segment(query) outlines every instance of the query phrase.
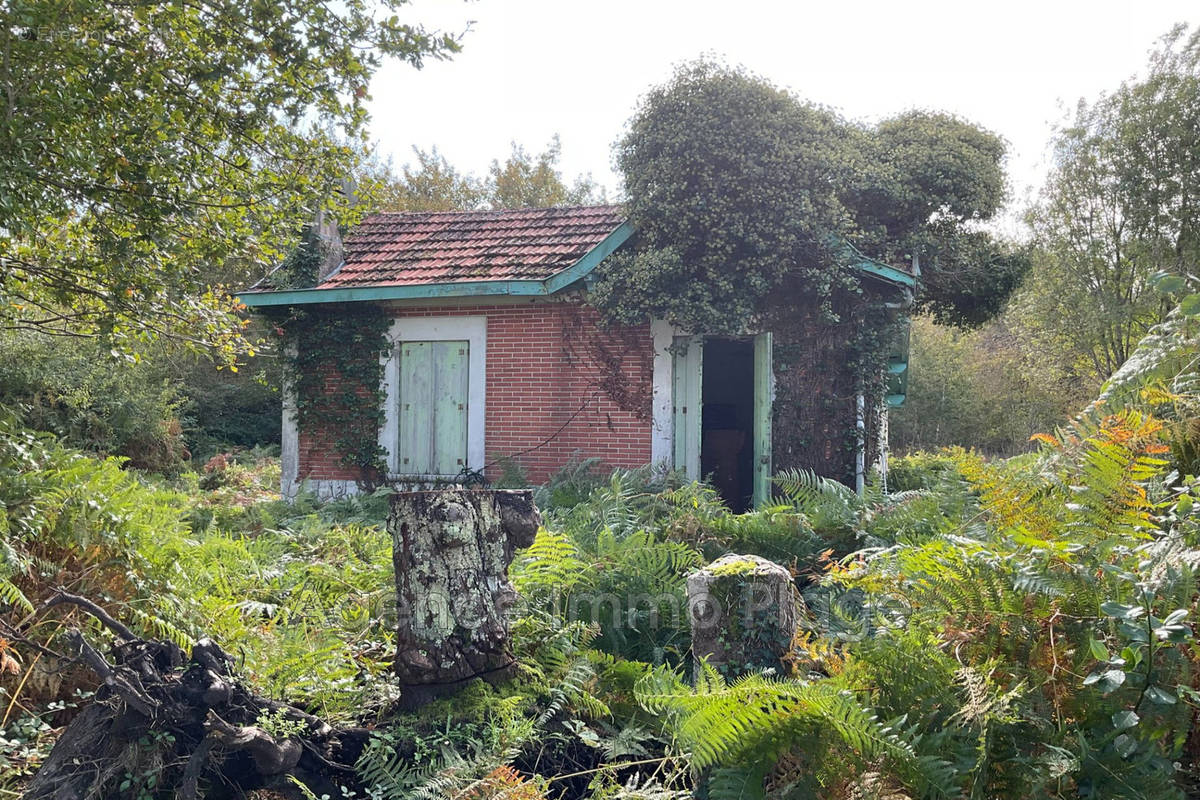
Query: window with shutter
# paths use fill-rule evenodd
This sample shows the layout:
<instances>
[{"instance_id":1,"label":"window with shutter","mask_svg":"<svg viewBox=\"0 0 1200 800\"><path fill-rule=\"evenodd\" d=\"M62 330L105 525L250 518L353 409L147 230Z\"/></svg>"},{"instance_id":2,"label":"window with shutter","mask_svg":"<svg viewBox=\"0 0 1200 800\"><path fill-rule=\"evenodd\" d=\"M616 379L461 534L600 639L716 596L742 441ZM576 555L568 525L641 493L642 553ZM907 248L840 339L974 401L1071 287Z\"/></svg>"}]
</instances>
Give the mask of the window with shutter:
<instances>
[{"instance_id":1,"label":"window with shutter","mask_svg":"<svg viewBox=\"0 0 1200 800\"><path fill-rule=\"evenodd\" d=\"M469 341L401 341L399 347L397 473L402 474L451 476L460 473L468 463Z\"/></svg>"}]
</instances>

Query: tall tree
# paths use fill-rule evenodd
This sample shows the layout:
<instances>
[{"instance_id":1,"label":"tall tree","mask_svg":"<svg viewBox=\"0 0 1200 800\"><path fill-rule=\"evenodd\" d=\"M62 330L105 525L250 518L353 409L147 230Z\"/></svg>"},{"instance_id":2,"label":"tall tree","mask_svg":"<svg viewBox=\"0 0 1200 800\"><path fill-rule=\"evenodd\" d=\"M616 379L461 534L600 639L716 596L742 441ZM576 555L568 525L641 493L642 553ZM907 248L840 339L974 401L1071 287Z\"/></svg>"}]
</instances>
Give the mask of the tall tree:
<instances>
[{"instance_id":1,"label":"tall tree","mask_svg":"<svg viewBox=\"0 0 1200 800\"><path fill-rule=\"evenodd\" d=\"M0 327L76 335L103 334L118 348L135 348L146 339L166 335L199 345L220 347L230 358L245 344L228 312L232 303L222 287L212 285L211 272L241 259L249 272L273 264L317 206L338 204L330 184L350 170L363 135L368 81L385 56L415 65L456 52L458 40L403 22L396 14L408 0L280 0L256 4L221 0L153 3L113 3L102 0L13 0L0 6L0 238Z\"/></svg>"},{"instance_id":2,"label":"tall tree","mask_svg":"<svg viewBox=\"0 0 1200 800\"><path fill-rule=\"evenodd\" d=\"M385 211L446 211L476 209L485 203L484 189L477 177L461 172L451 165L435 146L428 151L413 147L416 163L403 165L399 174L393 173L390 165L385 164L377 168L377 173L367 179L378 186L377 209Z\"/></svg>"},{"instance_id":3,"label":"tall tree","mask_svg":"<svg viewBox=\"0 0 1200 800\"><path fill-rule=\"evenodd\" d=\"M1038 203L1028 216L1037 244L1033 277L1018 297L1014 311L1036 347L1049 354L1057 354L1084 379L1097 383L1112 374L1127 358L1149 327L1162 319L1173 303L1156 290L1154 276L1162 272L1180 274L1196 269L1200 257L1200 34L1179 26L1164 38L1143 79L1124 83L1117 91L1092 103L1080 102L1071 125L1059 131L1054 142L1054 166Z\"/></svg>"},{"instance_id":4,"label":"tall tree","mask_svg":"<svg viewBox=\"0 0 1200 800\"><path fill-rule=\"evenodd\" d=\"M405 165L397 175L388 165L376 166L367 181L379 186L377 208L384 211L432 211L533 208L604 202L604 193L589 176L578 176L569 184L559 169L561 145L557 134L540 154L532 155L515 141L505 161L493 160L486 175L482 177L458 171L435 147L427 152L414 147L415 163Z\"/></svg>"},{"instance_id":5,"label":"tall tree","mask_svg":"<svg viewBox=\"0 0 1200 800\"><path fill-rule=\"evenodd\" d=\"M896 263L910 254L919 254L924 275L920 304L941 322L972 328L997 315L1024 277L1030 264L1024 249L990 235L984 225L998 214L1007 196L1003 166L1006 145L998 135L946 113L913 111L882 121L859 138L859 174L848 189L846 202L854 211L862 246L874 255Z\"/></svg>"},{"instance_id":6,"label":"tall tree","mask_svg":"<svg viewBox=\"0 0 1200 800\"><path fill-rule=\"evenodd\" d=\"M556 134L545 149L535 157L514 141L509 157L503 163L498 160L492 162L485 184L486 200L492 208L530 208L569 205L603 201L603 193L589 176L579 176L568 186L558 166L561 156L561 142Z\"/></svg>"},{"instance_id":7,"label":"tall tree","mask_svg":"<svg viewBox=\"0 0 1200 800\"><path fill-rule=\"evenodd\" d=\"M788 278L800 279L819 298L858 284L837 264L835 235L850 238L871 255L898 261L915 252L927 252L924 303L941 316L970 325L996 312L1025 272L1024 259L983 232L978 225L994 216L1004 200L1003 141L990 132L946 115L914 111L872 127L845 120L830 110L805 102L751 74L702 60L682 67L668 83L650 91L617 148L632 220L640 235L636 251L619 258L598 284L597 302L622 317L666 316L696 330L738 330Z\"/></svg>"}]
</instances>

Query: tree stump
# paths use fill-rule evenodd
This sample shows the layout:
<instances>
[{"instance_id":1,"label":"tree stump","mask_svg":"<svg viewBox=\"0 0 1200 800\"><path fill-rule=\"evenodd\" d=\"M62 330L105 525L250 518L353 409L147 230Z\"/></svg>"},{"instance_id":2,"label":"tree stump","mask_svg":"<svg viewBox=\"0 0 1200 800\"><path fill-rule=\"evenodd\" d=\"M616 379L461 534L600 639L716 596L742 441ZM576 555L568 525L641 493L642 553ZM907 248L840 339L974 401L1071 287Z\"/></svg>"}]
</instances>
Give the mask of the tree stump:
<instances>
[{"instance_id":1,"label":"tree stump","mask_svg":"<svg viewBox=\"0 0 1200 800\"><path fill-rule=\"evenodd\" d=\"M529 491L446 490L397 493L393 497L387 525L393 539L396 590L398 602L397 655L394 666L402 689L401 704L410 708L451 693L477 677L498 683L511 675L514 663L509 637L508 614L518 597L506 574L515 550L531 545L541 520Z\"/></svg>"},{"instance_id":2,"label":"tree stump","mask_svg":"<svg viewBox=\"0 0 1200 800\"><path fill-rule=\"evenodd\" d=\"M728 678L765 669L783 670L783 656L789 651L799 617L799 601L790 572L786 568L758 556L731 554L718 559L707 566L693 572L687 578L689 619L692 631L692 649L696 671L704 661Z\"/></svg>"}]
</instances>

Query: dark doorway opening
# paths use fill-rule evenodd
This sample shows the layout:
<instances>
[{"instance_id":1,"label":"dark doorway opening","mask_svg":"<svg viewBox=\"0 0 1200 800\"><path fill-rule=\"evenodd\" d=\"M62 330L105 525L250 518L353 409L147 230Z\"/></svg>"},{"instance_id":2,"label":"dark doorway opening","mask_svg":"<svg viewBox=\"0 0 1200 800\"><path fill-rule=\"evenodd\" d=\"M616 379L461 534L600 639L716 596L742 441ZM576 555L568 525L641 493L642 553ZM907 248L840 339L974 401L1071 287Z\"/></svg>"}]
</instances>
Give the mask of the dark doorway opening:
<instances>
[{"instance_id":1,"label":"dark doorway opening","mask_svg":"<svg viewBox=\"0 0 1200 800\"><path fill-rule=\"evenodd\" d=\"M754 406L754 348L752 340L706 337L704 344L702 394L701 473L708 477L733 512L742 513L752 506L754 445L753 434Z\"/></svg>"}]
</instances>

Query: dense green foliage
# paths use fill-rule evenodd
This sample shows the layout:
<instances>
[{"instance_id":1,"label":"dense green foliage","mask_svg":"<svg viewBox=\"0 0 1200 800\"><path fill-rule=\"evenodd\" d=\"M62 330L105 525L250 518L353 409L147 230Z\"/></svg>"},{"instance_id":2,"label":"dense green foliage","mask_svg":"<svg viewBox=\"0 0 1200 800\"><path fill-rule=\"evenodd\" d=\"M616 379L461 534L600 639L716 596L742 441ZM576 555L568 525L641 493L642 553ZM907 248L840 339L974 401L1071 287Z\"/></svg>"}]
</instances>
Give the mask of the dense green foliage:
<instances>
[{"instance_id":1,"label":"dense green foliage","mask_svg":"<svg viewBox=\"0 0 1200 800\"><path fill-rule=\"evenodd\" d=\"M514 564L511 576L526 602L513 623L521 674L506 687L477 687L408 715L392 711L390 542L379 526L388 501L386 491L324 506L280 504L269 487L279 474L270 461L222 456L168 488L149 487L135 475L34 437L7 423L0 435L0 484L5 514L3 596L7 676L0 685L24 707L4 729L25 755L9 763L7 780L18 779L45 751L50 724L70 714L60 689L33 676L40 655L12 636L20 619L58 584L89 594L147 633L184 641L207 634L241 655L241 668L260 688L335 719L370 721L378 727L359 772L382 796L468 798L482 786L523 797L675 797L698 788L711 798L1032 797L1169 798L1191 779L1184 753L1190 742L1194 646L1188 616L1196 598L1194 570L1199 564L1194 479L1169 470L1169 425L1131 410L1097 417L1045 440L1041 454L991 464L962 451L897 460L889 496L873 488L862 498L836 483L800 471L778 477L779 505L745 515L729 515L710 488L624 471L600 480L582 463L540 491L547 525ZM727 679L706 668L692 684L687 616L679 612L686 572L729 551L761 554L792 568L806 608L783 671ZM1156 407L1181 420L1192 406L1180 369L1195 351L1195 327L1180 313L1103 401L1113 408L1154 385ZM54 649L63 624L86 622L74 610L41 615L20 633ZM72 672L68 686L87 686L86 676Z\"/></svg>"},{"instance_id":2,"label":"dense green foliage","mask_svg":"<svg viewBox=\"0 0 1200 800\"><path fill-rule=\"evenodd\" d=\"M1109 93L1080 102L1052 140L1051 170L1027 217L1031 240L1032 270L1000 318L974 336L965 337L921 323L914 328L910 407L897 414L898 444L903 447L931 447L954 443L1007 454L1028 446L1023 440L1042 419L1063 423L1099 390L1100 385L1129 359L1142 337L1193 289L1186 278L1200 260L1200 217L1195 209L1200 149L1195 135L1200 105L1200 31L1180 26L1167 35L1152 54L1146 70Z\"/></svg>"},{"instance_id":3,"label":"dense green foliage","mask_svg":"<svg viewBox=\"0 0 1200 800\"><path fill-rule=\"evenodd\" d=\"M1031 449L1031 435L1053 429L1086 404L1091 394L1073 378L1030 356L1019 330L1009 329L1007 317L977 330L962 330L937 324L931 317L919 316L912 320L909 354L910 377L905 405L890 414L890 440L893 451L902 452L960 445L991 454L1011 455Z\"/></svg>"},{"instance_id":4,"label":"dense green foliage","mask_svg":"<svg viewBox=\"0 0 1200 800\"><path fill-rule=\"evenodd\" d=\"M1148 278L1162 270L1179 275L1195 267L1200 258L1200 217L1195 210L1200 174L1200 146L1195 133L1200 120L1200 32L1179 27L1166 37L1151 59L1148 74L1091 103L1081 101L1073 119L1055 138L1053 170L1029 220L1037 240L1035 268L1027 289L1018 300L1016 311L1039 351L1088 377L1104 380L1124 363L1148 328L1172 308Z\"/></svg>"},{"instance_id":5,"label":"dense green foliage","mask_svg":"<svg viewBox=\"0 0 1200 800\"><path fill-rule=\"evenodd\" d=\"M1023 273L1025 262L970 226L994 216L1003 198L1002 141L993 134L946 115L912 112L872 127L850 123L827 109L808 104L754 76L706 61L683 66L669 83L648 93L617 149L632 221L639 234L634 249L614 259L596 286L596 302L617 320L636 321L650 315L666 318L689 330L741 332L762 312L765 299L790 280L832 313L829 301L838 290L858 291L858 280L844 264L841 236L867 246L869 254L900 261L914 252L926 256L926 301L935 312L970 323L995 312Z\"/></svg>"},{"instance_id":6,"label":"dense green foliage","mask_svg":"<svg viewBox=\"0 0 1200 800\"><path fill-rule=\"evenodd\" d=\"M138 468L170 471L188 456L179 419L183 399L178 390L156 366L144 361L133 362L116 356L99 344L59 339L35 333L0 334L0 408L19 409L23 424L33 429L51 433L70 445L99 454L125 456Z\"/></svg>"},{"instance_id":7,"label":"dense green foliage","mask_svg":"<svg viewBox=\"0 0 1200 800\"><path fill-rule=\"evenodd\" d=\"M228 359L246 348L224 284L273 266L285 244L318 207L335 203L330 181L349 173L361 148L367 82L384 57L394 57L415 65L457 51L456 39L430 33L397 17L405 0L349 0L332 7L320 0L247 4L226 2L119 4L98 1L18 0L0 6L0 49L3 53L0 142L0 218L3 222L0 325L70 334L102 334L116 347L136 349L149 337L166 334L183 343L214 346Z\"/></svg>"},{"instance_id":8,"label":"dense green foliage","mask_svg":"<svg viewBox=\"0 0 1200 800\"><path fill-rule=\"evenodd\" d=\"M257 7L27 4L0 12L17 82L66 73L42 106L13 102L4 145L22 167L0 178L2 202L19 202L4 282L10 325L110 335L98 352L23 333L1 339L0 400L20 407L0 419L0 790L13 795L96 682L62 647L69 626L103 647L110 634L74 605L41 606L60 588L87 596L143 634L185 643L213 635L259 689L339 722L368 724L373 736L356 769L371 797L815 800L1094 798L1165 800L1197 795L1197 571L1200 567L1200 383L1200 293L1194 292L1197 38L1178 31L1155 57L1150 76L1089 107L1059 139L1055 174L1038 211L1035 280L1000 323L976 333L951 333L923 319L916 326L912 404L926 415L895 426L914 443L972 441L1006 453L1107 377L1099 396L1073 423L1035 438L1037 450L1002 462L957 447L894 460L888 490L871 485L862 496L805 470L778 474L774 506L734 516L710 487L635 469L597 478L591 462L574 465L537 492L546 523L510 570L524 603L513 614L516 678L401 713L390 674L394 609L386 489L328 504L278 500L278 465L261 450L218 453L193 473L178 448L193 424L210 432L232 383L169 385L196 365L163 358L107 368L173 314L192 338L232 342L197 266L223 262L237 237L251 261L269 254L260 236L297 227L292 201L250 202L278 190L292 199L319 194L321 170L352 158L328 136L287 126L308 111L353 135L360 120L357 91L375 63L356 46L370 39L415 62L454 47L349 4ZM866 129L738 72L700 63L650 95L620 151L641 239L598 294L616 315L655 313L708 330L741 331L786 280L802 280L827 312L858 284L836 261L829 233L841 233L885 258L920 252L929 277L923 303L937 321L970 324L996 312L1023 263L978 231L1002 200L1001 144L995 136L947 116L912 112ZM757 553L791 569L804 612L782 662L751 673L693 664L684 585L689 571L726 553ZM377 468L378 395L324 392L326 379L377 387L382 315L318 320L309 346L291 351L303 378L298 413L348 418L335 443L358 468ZM519 150L487 180L505 204L566 200L553 148L534 160ZM461 202L470 183L424 153L397 203ZM57 25L105 32L105 42L40 33ZM121 798L171 797L175 787L122 787ZM287 719L265 715L260 727L287 737ZM75 110L89 96L97 100L92 127ZM256 426L242 420L204 446ZM191 36L156 37L159 25ZM63 142L32 136L43 125ZM188 91L171 81L182 64ZM302 281L310 261L289 264Z\"/></svg>"},{"instance_id":9,"label":"dense green foliage","mask_svg":"<svg viewBox=\"0 0 1200 800\"><path fill-rule=\"evenodd\" d=\"M178 471L190 460L203 461L220 451L278 443L280 426L278 360L264 357L249 359L238 370L218 369L206 358L156 347L134 360L93 341L48 336L36 331L0 335L0 406L19 413L23 426L54 434L63 444L93 453L125 457L129 466L164 473Z\"/></svg>"}]
</instances>

